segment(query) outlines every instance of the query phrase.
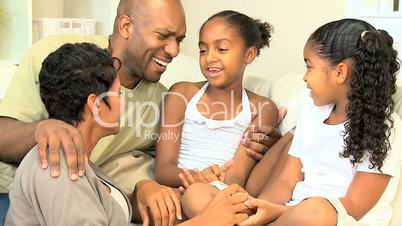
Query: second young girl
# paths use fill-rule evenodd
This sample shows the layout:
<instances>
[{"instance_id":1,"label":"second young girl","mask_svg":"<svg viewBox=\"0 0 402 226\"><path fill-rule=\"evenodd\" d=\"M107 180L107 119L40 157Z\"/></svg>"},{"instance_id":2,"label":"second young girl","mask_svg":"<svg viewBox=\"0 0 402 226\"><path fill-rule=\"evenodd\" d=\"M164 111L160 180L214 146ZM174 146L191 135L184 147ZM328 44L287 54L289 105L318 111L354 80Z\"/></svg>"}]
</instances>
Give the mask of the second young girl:
<instances>
[{"instance_id":1,"label":"second young girl","mask_svg":"<svg viewBox=\"0 0 402 226\"><path fill-rule=\"evenodd\" d=\"M257 213L239 225L336 225L340 226L387 225L392 215L391 203L395 195L400 176L402 140L402 123L400 117L394 111L394 102L392 96L396 90L396 73L399 67L391 36L385 30L377 30L365 21L354 19L343 19L326 24L317 29L306 42L304 49L304 58L307 69L304 79L311 92L312 103L308 104L301 113L299 121L286 162L279 177L262 192L259 199L248 200L250 207L257 207Z\"/></svg>"},{"instance_id":2,"label":"second young girl","mask_svg":"<svg viewBox=\"0 0 402 226\"><path fill-rule=\"evenodd\" d=\"M267 98L255 94L245 89L242 83L245 68L259 55L261 48L268 46L271 35L271 27L268 23L264 23L237 12L228 10L213 15L202 25L199 35L199 62L201 70L207 81L198 83L180 82L171 87L165 101L162 124L159 132L161 136L157 144L157 149L155 170L156 180L162 184L174 187L182 186L187 187L195 182L210 182L219 180L228 184L236 183L245 186L251 170L257 162L247 154L247 149L242 143L243 137L251 125L266 126L276 126L278 111L275 104ZM195 215L201 208L207 204L216 189L209 185L204 183L206 196L200 194L190 199L195 205L183 203L183 210L188 217ZM233 159L233 163L226 171L219 168L226 165L224 164Z\"/></svg>"}]
</instances>

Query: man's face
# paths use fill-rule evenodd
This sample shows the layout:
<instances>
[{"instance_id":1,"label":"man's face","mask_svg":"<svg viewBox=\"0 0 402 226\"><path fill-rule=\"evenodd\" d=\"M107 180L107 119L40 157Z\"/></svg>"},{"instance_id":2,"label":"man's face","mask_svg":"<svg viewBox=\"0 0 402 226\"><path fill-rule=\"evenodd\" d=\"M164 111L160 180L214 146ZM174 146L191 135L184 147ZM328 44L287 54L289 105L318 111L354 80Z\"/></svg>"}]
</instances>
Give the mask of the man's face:
<instances>
[{"instance_id":1,"label":"man's face","mask_svg":"<svg viewBox=\"0 0 402 226\"><path fill-rule=\"evenodd\" d=\"M156 82L160 80L160 76L166 69L169 63L178 55L180 42L184 39L186 29L184 12L180 2L173 0L153 0L146 3L140 13L130 15L132 23L132 30L126 46L125 56L126 62L131 73L135 76L142 78L151 82Z\"/></svg>"}]
</instances>

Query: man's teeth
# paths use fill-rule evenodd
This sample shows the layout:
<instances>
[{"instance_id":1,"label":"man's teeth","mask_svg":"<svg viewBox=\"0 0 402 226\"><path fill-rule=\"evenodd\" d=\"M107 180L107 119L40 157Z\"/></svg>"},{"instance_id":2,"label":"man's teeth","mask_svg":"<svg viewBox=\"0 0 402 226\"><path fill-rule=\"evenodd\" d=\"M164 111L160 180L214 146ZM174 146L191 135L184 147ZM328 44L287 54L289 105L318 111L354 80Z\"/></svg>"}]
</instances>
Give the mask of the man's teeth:
<instances>
[{"instance_id":1,"label":"man's teeth","mask_svg":"<svg viewBox=\"0 0 402 226\"><path fill-rule=\"evenodd\" d=\"M223 70L220 68L208 68L208 71L211 72L219 72Z\"/></svg>"},{"instance_id":2,"label":"man's teeth","mask_svg":"<svg viewBox=\"0 0 402 226\"><path fill-rule=\"evenodd\" d=\"M165 62L161 60L154 57L153 56L153 60L160 65L165 67L170 63L166 62Z\"/></svg>"}]
</instances>

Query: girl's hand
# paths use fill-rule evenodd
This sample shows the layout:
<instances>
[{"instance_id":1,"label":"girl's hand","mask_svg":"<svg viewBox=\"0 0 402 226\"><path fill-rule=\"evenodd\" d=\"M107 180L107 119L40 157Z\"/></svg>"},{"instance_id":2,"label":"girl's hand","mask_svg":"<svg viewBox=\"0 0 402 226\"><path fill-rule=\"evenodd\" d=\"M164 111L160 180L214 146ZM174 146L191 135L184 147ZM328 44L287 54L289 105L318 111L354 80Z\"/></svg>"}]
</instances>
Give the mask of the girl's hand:
<instances>
[{"instance_id":1,"label":"girl's hand","mask_svg":"<svg viewBox=\"0 0 402 226\"><path fill-rule=\"evenodd\" d=\"M201 172L202 177L209 183L210 182L220 180L220 178L219 178L221 175L222 174L220 169L218 165L216 164L215 164L211 166L206 168L203 170Z\"/></svg>"},{"instance_id":2,"label":"girl's hand","mask_svg":"<svg viewBox=\"0 0 402 226\"><path fill-rule=\"evenodd\" d=\"M218 181L224 182L225 180L226 172L230 167L233 163L233 161L232 159L228 161L220 167L216 164L212 165L213 166L208 167L201 171L201 174L205 180L209 183L210 182L220 180Z\"/></svg>"},{"instance_id":3,"label":"girl's hand","mask_svg":"<svg viewBox=\"0 0 402 226\"><path fill-rule=\"evenodd\" d=\"M276 204L260 199L249 197L248 201L246 201L246 205L252 210L256 210L256 214L249 216L249 218L240 223L237 224L240 226L256 226L265 225L274 221L284 212L291 207Z\"/></svg>"},{"instance_id":4,"label":"girl's hand","mask_svg":"<svg viewBox=\"0 0 402 226\"><path fill-rule=\"evenodd\" d=\"M188 188L191 184L196 183L208 183L208 181L206 180L198 169L190 170L183 168L182 170L183 172L178 175L182 183L182 185L179 189L182 191L183 191Z\"/></svg>"},{"instance_id":5,"label":"girl's hand","mask_svg":"<svg viewBox=\"0 0 402 226\"><path fill-rule=\"evenodd\" d=\"M178 175L180 180L181 180L182 186L179 187L180 191L184 192L184 190L188 188L191 184L196 183L207 183L218 180L222 182L224 182L226 174L226 171L230 168L233 163L233 160L229 160L224 164L220 167L216 164L210 167L205 168L204 170L200 172L199 170L195 168L194 170L189 170L185 168L182 169L183 172Z\"/></svg>"}]
</instances>

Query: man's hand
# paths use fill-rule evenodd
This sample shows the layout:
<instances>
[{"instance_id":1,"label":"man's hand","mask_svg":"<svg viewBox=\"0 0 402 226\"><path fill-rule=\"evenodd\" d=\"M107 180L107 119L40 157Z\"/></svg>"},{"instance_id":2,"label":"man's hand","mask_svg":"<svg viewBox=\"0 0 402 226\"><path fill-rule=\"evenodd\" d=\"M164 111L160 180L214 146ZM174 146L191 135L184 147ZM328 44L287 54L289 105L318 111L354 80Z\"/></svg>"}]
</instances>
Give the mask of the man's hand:
<instances>
[{"instance_id":1,"label":"man's hand","mask_svg":"<svg viewBox=\"0 0 402 226\"><path fill-rule=\"evenodd\" d=\"M49 119L41 121L37 124L35 132L35 140L37 141L39 148L39 156L41 163L41 167L45 170L48 166L48 158L50 163L50 172L52 177L58 177L60 172L60 147L62 147L65 153L69 174L71 180L77 180L79 176L83 176L86 162L88 161L83 147L82 135L77 128L62 121L53 119ZM48 148L49 152L46 152Z\"/></svg>"},{"instance_id":2,"label":"man's hand","mask_svg":"<svg viewBox=\"0 0 402 226\"><path fill-rule=\"evenodd\" d=\"M247 154L251 157L258 161L262 159L263 156L273 144L277 142L282 136L278 128L267 126L262 127L252 126L248 132L246 132L242 140L242 144L247 147Z\"/></svg>"},{"instance_id":3,"label":"man's hand","mask_svg":"<svg viewBox=\"0 0 402 226\"><path fill-rule=\"evenodd\" d=\"M154 226L167 226L174 225L175 219L182 220L181 211L181 206L179 198L173 190L172 188L166 186L160 185L156 182L151 180L145 180L137 183L135 189L133 196L137 202L132 205L136 205L143 222L143 226L147 226L150 225L150 219L148 213L148 208L153 218Z\"/></svg>"}]
</instances>

